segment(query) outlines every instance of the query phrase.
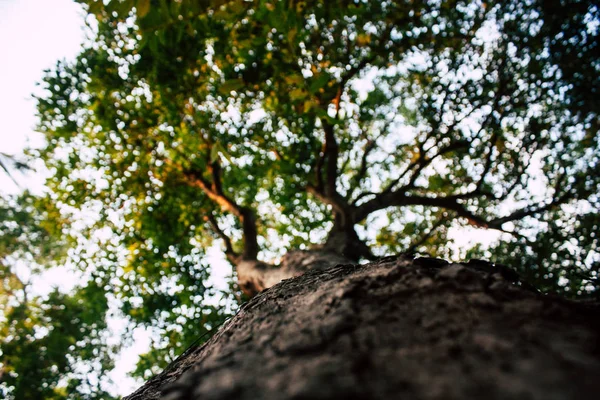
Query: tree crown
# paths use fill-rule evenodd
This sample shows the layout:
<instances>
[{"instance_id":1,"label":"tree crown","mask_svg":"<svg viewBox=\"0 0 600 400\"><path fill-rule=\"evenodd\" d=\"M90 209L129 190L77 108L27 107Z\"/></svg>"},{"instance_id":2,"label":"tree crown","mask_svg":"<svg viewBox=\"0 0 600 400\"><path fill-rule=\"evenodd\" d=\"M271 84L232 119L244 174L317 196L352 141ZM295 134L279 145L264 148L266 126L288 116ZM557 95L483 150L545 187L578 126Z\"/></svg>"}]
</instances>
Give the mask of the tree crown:
<instances>
[{"instance_id":1,"label":"tree crown","mask_svg":"<svg viewBox=\"0 0 600 400\"><path fill-rule=\"evenodd\" d=\"M464 257L484 257L511 264L543 290L561 290L576 295L598 294L599 113L599 9L585 1L425 1L169 1L129 0L105 2L83 1L94 18L93 36L74 63L58 63L42 82L47 94L38 98L39 128L47 137L46 147L31 154L42 158L53 174L48 182L53 200L64 213L94 212L77 232L65 226L63 233L93 238L99 248L90 255L80 246L70 254L104 284L136 323L159 326L173 352L197 335L197 320L209 323L215 309L197 303L208 275L203 259L216 238L231 262L275 259L289 249L316 247L341 252L355 260L401 251L452 257L448 243L450 230L466 225L503 232L502 240L488 248L476 247L460 254ZM164 356L152 352L143 368Z\"/></svg>"}]
</instances>

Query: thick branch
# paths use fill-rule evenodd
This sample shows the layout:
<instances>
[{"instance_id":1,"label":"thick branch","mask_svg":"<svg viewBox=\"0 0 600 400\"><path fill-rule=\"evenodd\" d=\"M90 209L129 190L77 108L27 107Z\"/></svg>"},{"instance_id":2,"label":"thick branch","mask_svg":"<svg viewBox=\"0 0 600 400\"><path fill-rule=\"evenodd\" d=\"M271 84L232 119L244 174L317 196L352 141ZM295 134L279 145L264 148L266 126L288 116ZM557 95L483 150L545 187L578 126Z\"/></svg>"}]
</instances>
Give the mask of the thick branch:
<instances>
[{"instance_id":1,"label":"thick branch","mask_svg":"<svg viewBox=\"0 0 600 400\"><path fill-rule=\"evenodd\" d=\"M328 196L326 195L316 187L312 185L307 185L306 189L308 193L314 195L317 199L323 203L332 206L333 210L339 213L343 213L347 212L347 208L343 199L341 196Z\"/></svg>"},{"instance_id":2,"label":"thick branch","mask_svg":"<svg viewBox=\"0 0 600 400\"><path fill-rule=\"evenodd\" d=\"M380 52L385 51L386 44L391 37L393 26L388 26L388 28L384 31L379 39L379 45L372 48L372 53L367 56L360 61L357 65L353 66L344 73L341 77L340 84L340 88L344 88L347 82L357 75L359 73L367 66L375 61L377 57L381 56ZM350 60L348 60L347 65L350 65Z\"/></svg>"},{"instance_id":3,"label":"thick branch","mask_svg":"<svg viewBox=\"0 0 600 400\"><path fill-rule=\"evenodd\" d=\"M495 131L492 135L488 149L488 151L484 163L484 169L477 183L476 190L477 191L481 190L485 181L485 179L490 171L493 163L493 160L492 160L497 140L497 135Z\"/></svg>"},{"instance_id":4,"label":"thick branch","mask_svg":"<svg viewBox=\"0 0 600 400\"><path fill-rule=\"evenodd\" d=\"M315 187L318 192L322 192L324 187L323 180L323 167L325 160L324 154L325 154L326 149L324 144L322 148L321 153L323 153L323 155L319 154L318 156L317 163L315 167L315 177L316 185Z\"/></svg>"},{"instance_id":5,"label":"thick branch","mask_svg":"<svg viewBox=\"0 0 600 400\"><path fill-rule=\"evenodd\" d=\"M215 190L214 185L207 181L199 174L194 171L188 171L184 172L188 182L193 186L200 188L208 197L221 207L224 211L228 211L238 217L240 216L239 207L225 195L221 195Z\"/></svg>"},{"instance_id":6,"label":"thick branch","mask_svg":"<svg viewBox=\"0 0 600 400\"><path fill-rule=\"evenodd\" d=\"M354 220L358 223L366 218L370 214L375 211L395 206L402 206L417 205L437 207L454 211L458 216L466 218L471 224L481 227L488 227L488 223L483 218L472 213L463 204L459 204L456 197L430 197L424 196L406 195L401 191L394 191L380 194L375 198L363 204L356 209Z\"/></svg>"},{"instance_id":7,"label":"thick branch","mask_svg":"<svg viewBox=\"0 0 600 400\"><path fill-rule=\"evenodd\" d=\"M337 194L336 187L338 172L337 164L339 155L339 147L336 141L334 133L334 125L329 123L323 118L322 123L325 134L325 142L322 150L322 154L317 161L315 169L316 185L316 189L327 197L333 197ZM340 108L341 97L345 89L346 84L366 67L374 61L380 55L379 51L385 49L385 44L390 38L392 27L390 27L380 36L380 45L373 52L343 74L338 85L338 89L333 99L324 99L323 104L328 104L334 101L336 108L336 114ZM324 179L323 172L323 168L325 168L326 182Z\"/></svg>"},{"instance_id":8,"label":"thick branch","mask_svg":"<svg viewBox=\"0 0 600 400\"><path fill-rule=\"evenodd\" d=\"M211 163L209 167L209 171L212 177L212 184L205 180L202 175L194 171L186 171L185 176L190 184L203 190L206 195L217 204L219 204L224 211L227 211L238 217L242 225L244 240L244 250L241 258L248 260L256 260L258 253L258 249L256 219L253 210L239 205L223 193L221 178L221 166L217 163Z\"/></svg>"},{"instance_id":9,"label":"thick branch","mask_svg":"<svg viewBox=\"0 0 600 400\"><path fill-rule=\"evenodd\" d=\"M525 207L519 210L517 210L508 215L504 217L497 218L489 222L491 228L500 229L504 223L523 219L523 218L540 214L553 209L573 198L573 196L568 192L562 196L555 199L546 205L537 207L533 206Z\"/></svg>"},{"instance_id":10,"label":"thick branch","mask_svg":"<svg viewBox=\"0 0 600 400\"><path fill-rule=\"evenodd\" d=\"M336 187L337 179L339 172L338 168L339 146L335 137L335 125L329 123L325 118L321 118L322 124L325 134L325 141L315 167L315 176L316 186L309 185L306 189L324 203L332 205L337 212L341 214L343 221L348 221L350 205L337 191ZM386 42L390 39L392 28L391 26L383 32L380 38L379 46L373 49L374 51L349 69L342 75L335 96L331 99L322 99L322 103L327 105L332 102L336 105L336 116L340 109L341 97L347 83L368 65L372 63L380 55L379 51L384 50ZM366 156L369 154L365 154L363 164L366 164ZM366 165L362 169L366 169ZM364 175L364 171L360 173Z\"/></svg>"},{"instance_id":11,"label":"thick branch","mask_svg":"<svg viewBox=\"0 0 600 400\"><path fill-rule=\"evenodd\" d=\"M314 195L317 199L325 204L331 205L334 210L336 217L336 223L339 221L344 227L352 225L350 207L346 199L338 193L336 186L339 171L337 166L339 154L339 148L334 133L334 125L330 124L326 121L322 119L323 128L325 132L325 140L322 152L317 163L315 172L317 180L316 185L307 185L306 190L310 193ZM322 173L325 169L325 174Z\"/></svg>"},{"instance_id":12,"label":"thick branch","mask_svg":"<svg viewBox=\"0 0 600 400\"><path fill-rule=\"evenodd\" d=\"M323 120L323 126L325 133L325 150L323 156L325 160L326 180L324 188L326 195L331 197L337 195L336 186L338 171L337 164L339 153L339 147L335 138L334 131L334 126Z\"/></svg>"},{"instance_id":13,"label":"thick branch","mask_svg":"<svg viewBox=\"0 0 600 400\"><path fill-rule=\"evenodd\" d=\"M508 186L504 192L497 196L497 200L503 201L510 196L519 186L523 187L525 186L524 181L527 177L525 173L531 163L531 155L534 152L529 150L529 159L522 163L517 159L515 162L516 165L515 168L517 171L517 175L512 183ZM525 146L521 146L521 151L526 151Z\"/></svg>"},{"instance_id":14,"label":"thick branch","mask_svg":"<svg viewBox=\"0 0 600 400\"><path fill-rule=\"evenodd\" d=\"M360 185L361 181L365 178L367 172L368 166L367 160L369 155L376 147L376 140L372 140L368 139L366 143L364 149L361 159L361 163L357 172L352 178L349 189L347 197L352 198L353 193L357 190Z\"/></svg>"},{"instance_id":15,"label":"thick branch","mask_svg":"<svg viewBox=\"0 0 600 400\"><path fill-rule=\"evenodd\" d=\"M470 224L479 227L499 230L504 231L502 227L504 223L522 219L529 216L537 215L555 208L564 203L573 197L569 192L547 204L540 207L525 207L510 214L504 217L489 219L483 217L475 214L468 210L465 205L458 202L458 200L463 198L472 197L471 194L476 195L476 191L467 195L462 195L442 197L432 197L412 195L407 195L401 191L392 191L394 192L381 193L373 199L363 204L356 209L354 215L354 221L357 223L363 220L373 212L390 207L394 207L414 205L437 207L453 211L460 217L467 219Z\"/></svg>"}]
</instances>

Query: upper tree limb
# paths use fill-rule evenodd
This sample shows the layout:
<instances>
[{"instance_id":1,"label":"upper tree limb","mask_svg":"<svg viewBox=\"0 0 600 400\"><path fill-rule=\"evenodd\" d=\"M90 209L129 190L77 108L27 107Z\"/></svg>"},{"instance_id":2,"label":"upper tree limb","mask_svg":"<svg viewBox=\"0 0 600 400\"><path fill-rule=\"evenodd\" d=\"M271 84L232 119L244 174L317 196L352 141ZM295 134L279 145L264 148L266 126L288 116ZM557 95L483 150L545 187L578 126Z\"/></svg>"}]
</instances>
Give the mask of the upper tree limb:
<instances>
[{"instance_id":1,"label":"upper tree limb","mask_svg":"<svg viewBox=\"0 0 600 400\"><path fill-rule=\"evenodd\" d=\"M251 208L242 206L238 204L232 199L224 193L222 182L222 168L218 160L208 164L208 171L211 177L209 182L200 171L191 169L184 171L184 175L188 183L201 189L205 194L225 211L229 212L238 218L241 221L244 240L244 248L241 257L247 260L256 260L259 249L258 242L257 223L255 213ZM219 228L215 221L211 223L219 236L223 237L225 236ZM226 248L228 245L233 256L231 244L225 240Z\"/></svg>"}]
</instances>

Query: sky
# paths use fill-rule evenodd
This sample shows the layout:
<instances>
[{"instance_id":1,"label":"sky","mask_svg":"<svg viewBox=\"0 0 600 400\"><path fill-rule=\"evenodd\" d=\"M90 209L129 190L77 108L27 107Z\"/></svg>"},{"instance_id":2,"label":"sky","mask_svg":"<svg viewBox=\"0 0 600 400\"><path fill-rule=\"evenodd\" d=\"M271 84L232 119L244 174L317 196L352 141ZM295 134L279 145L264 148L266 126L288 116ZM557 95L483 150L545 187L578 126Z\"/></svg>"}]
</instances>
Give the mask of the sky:
<instances>
[{"instance_id":1,"label":"sky","mask_svg":"<svg viewBox=\"0 0 600 400\"><path fill-rule=\"evenodd\" d=\"M71 0L0 0L0 152L15 155L23 149L29 140L40 142L33 133L35 122L35 102L30 96L36 89L35 82L42 80L43 70L53 66L59 58L74 59L85 37L82 24L84 20L81 8ZM0 188L4 191L14 192L16 185L2 173L0 177Z\"/></svg>"}]
</instances>

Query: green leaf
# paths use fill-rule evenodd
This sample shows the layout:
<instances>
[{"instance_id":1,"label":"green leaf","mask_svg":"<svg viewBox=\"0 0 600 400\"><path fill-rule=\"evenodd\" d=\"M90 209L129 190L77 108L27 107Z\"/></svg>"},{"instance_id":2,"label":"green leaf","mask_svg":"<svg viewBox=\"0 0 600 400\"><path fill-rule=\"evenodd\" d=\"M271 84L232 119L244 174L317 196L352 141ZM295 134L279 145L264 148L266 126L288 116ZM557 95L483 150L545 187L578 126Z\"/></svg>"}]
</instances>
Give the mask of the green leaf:
<instances>
[{"instance_id":1,"label":"green leaf","mask_svg":"<svg viewBox=\"0 0 600 400\"><path fill-rule=\"evenodd\" d=\"M302 88L298 88L293 90L289 93L289 94L292 101L302 100L306 98L308 94L307 91Z\"/></svg>"},{"instance_id":2,"label":"green leaf","mask_svg":"<svg viewBox=\"0 0 600 400\"><path fill-rule=\"evenodd\" d=\"M244 80L240 79L233 79L227 81L220 85L218 89L219 93L223 94L224 95L228 95L233 91L237 91L245 86Z\"/></svg>"},{"instance_id":3,"label":"green leaf","mask_svg":"<svg viewBox=\"0 0 600 400\"><path fill-rule=\"evenodd\" d=\"M314 101L308 100L307 99L304 103L304 112L307 113L316 105Z\"/></svg>"},{"instance_id":4,"label":"green leaf","mask_svg":"<svg viewBox=\"0 0 600 400\"><path fill-rule=\"evenodd\" d=\"M312 79L309 88L310 93L315 93L320 90L319 89L323 88L327 85L330 80L329 74L323 73Z\"/></svg>"},{"instance_id":5,"label":"green leaf","mask_svg":"<svg viewBox=\"0 0 600 400\"><path fill-rule=\"evenodd\" d=\"M98 17L100 17L104 8L104 4L103 4L102 0L95 0L97 1L90 2L88 7L88 12L97 16Z\"/></svg>"},{"instance_id":6,"label":"green leaf","mask_svg":"<svg viewBox=\"0 0 600 400\"><path fill-rule=\"evenodd\" d=\"M291 44L295 44L295 40L298 32L297 33L297 29L294 28L289 30L287 36L288 42Z\"/></svg>"},{"instance_id":7,"label":"green leaf","mask_svg":"<svg viewBox=\"0 0 600 400\"><path fill-rule=\"evenodd\" d=\"M298 74L294 74L290 75L286 75L284 78L285 82L289 85L296 85L298 86L303 84L304 82L304 78L302 75Z\"/></svg>"},{"instance_id":8,"label":"green leaf","mask_svg":"<svg viewBox=\"0 0 600 400\"><path fill-rule=\"evenodd\" d=\"M136 6L137 14L138 18L142 18L147 15L150 10L151 2L151 0L137 0Z\"/></svg>"}]
</instances>

